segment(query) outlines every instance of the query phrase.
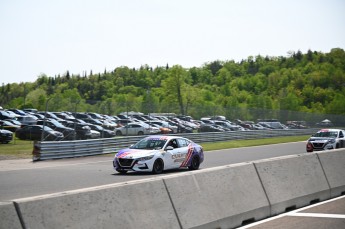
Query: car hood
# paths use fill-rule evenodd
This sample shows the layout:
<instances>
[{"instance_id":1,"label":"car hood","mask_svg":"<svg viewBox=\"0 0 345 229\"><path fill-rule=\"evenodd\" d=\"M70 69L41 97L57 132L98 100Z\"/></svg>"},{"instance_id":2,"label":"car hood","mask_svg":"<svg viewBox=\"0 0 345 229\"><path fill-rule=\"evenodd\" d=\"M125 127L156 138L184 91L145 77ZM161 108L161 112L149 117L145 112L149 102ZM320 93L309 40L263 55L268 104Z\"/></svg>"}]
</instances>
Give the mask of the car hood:
<instances>
[{"instance_id":1,"label":"car hood","mask_svg":"<svg viewBox=\"0 0 345 229\"><path fill-rule=\"evenodd\" d=\"M62 136L63 134L61 132L53 130L54 131L45 131L43 132L48 132L50 134L58 136Z\"/></svg>"},{"instance_id":2,"label":"car hood","mask_svg":"<svg viewBox=\"0 0 345 229\"><path fill-rule=\"evenodd\" d=\"M308 140L310 141L325 142L332 140L335 140L335 138L327 137L312 137Z\"/></svg>"},{"instance_id":3,"label":"car hood","mask_svg":"<svg viewBox=\"0 0 345 229\"><path fill-rule=\"evenodd\" d=\"M138 158L149 156L154 154L159 151L155 150L149 150L133 149L127 148L119 151L116 155L117 158L135 158L133 159Z\"/></svg>"},{"instance_id":4,"label":"car hood","mask_svg":"<svg viewBox=\"0 0 345 229\"><path fill-rule=\"evenodd\" d=\"M9 134L10 132L12 135L12 132L8 130L2 129L0 129L0 132L3 133Z\"/></svg>"}]
</instances>

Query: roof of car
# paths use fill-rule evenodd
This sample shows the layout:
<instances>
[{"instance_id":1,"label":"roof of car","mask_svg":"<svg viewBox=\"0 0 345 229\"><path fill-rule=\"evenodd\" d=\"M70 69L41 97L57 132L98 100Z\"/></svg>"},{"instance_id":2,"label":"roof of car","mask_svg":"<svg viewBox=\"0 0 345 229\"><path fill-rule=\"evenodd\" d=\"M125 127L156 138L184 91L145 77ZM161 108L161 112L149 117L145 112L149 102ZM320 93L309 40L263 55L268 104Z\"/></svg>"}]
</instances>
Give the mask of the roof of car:
<instances>
[{"instance_id":1,"label":"roof of car","mask_svg":"<svg viewBox=\"0 0 345 229\"><path fill-rule=\"evenodd\" d=\"M317 132L331 132L344 131L341 129L322 129Z\"/></svg>"},{"instance_id":2,"label":"roof of car","mask_svg":"<svg viewBox=\"0 0 345 229\"><path fill-rule=\"evenodd\" d=\"M159 135L151 135L153 136L149 136L145 138L154 139L162 139L167 140L179 138L183 138L184 137L175 136Z\"/></svg>"}]
</instances>

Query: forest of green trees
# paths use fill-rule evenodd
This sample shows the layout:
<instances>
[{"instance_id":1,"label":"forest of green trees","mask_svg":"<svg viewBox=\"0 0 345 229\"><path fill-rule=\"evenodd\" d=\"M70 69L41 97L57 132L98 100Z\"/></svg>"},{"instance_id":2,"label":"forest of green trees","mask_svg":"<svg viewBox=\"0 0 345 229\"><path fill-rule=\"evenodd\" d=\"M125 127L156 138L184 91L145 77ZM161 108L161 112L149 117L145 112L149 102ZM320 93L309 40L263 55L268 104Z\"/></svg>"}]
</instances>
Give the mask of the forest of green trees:
<instances>
[{"instance_id":1,"label":"forest of green trees","mask_svg":"<svg viewBox=\"0 0 345 229\"><path fill-rule=\"evenodd\" d=\"M185 68L179 65L171 66L142 66L138 69L122 66L110 71L106 70L102 73L95 73L91 71L82 75L74 75L68 71L64 74L55 76L40 75L35 82L27 82L4 84L0 87L0 105L4 108L34 108L44 111L49 99L49 111L88 111L114 115L127 110L146 113L155 112L173 112L179 114L190 114L192 107L200 107L213 109L214 107L259 108L277 110L288 110L314 113L335 114L345 115L345 51L340 48L334 48L328 54L309 50L305 55L302 51L290 52L287 57L251 56L239 62L218 60L207 63L200 67Z\"/></svg>"}]
</instances>

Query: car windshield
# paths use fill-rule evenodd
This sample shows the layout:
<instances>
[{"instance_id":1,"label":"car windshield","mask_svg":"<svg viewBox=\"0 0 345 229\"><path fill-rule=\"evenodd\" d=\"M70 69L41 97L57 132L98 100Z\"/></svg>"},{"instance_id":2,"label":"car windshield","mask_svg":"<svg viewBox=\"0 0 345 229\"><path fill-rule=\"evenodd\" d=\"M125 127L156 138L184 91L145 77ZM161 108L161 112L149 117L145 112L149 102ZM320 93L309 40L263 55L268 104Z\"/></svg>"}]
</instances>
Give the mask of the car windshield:
<instances>
[{"instance_id":1,"label":"car windshield","mask_svg":"<svg viewBox=\"0 0 345 229\"><path fill-rule=\"evenodd\" d=\"M51 127L45 126L44 127L44 131L53 131L53 129L49 128Z\"/></svg>"},{"instance_id":2,"label":"car windshield","mask_svg":"<svg viewBox=\"0 0 345 229\"><path fill-rule=\"evenodd\" d=\"M51 120L52 123L57 127L62 128L66 126L63 125L59 122L55 120Z\"/></svg>"},{"instance_id":3,"label":"car windshield","mask_svg":"<svg viewBox=\"0 0 345 229\"><path fill-rule=\"evenodd\" d=\"M19 121L15 120L10 120L12 121L8 121L16 125L21 125L21 123Z\"/></svg>"},{"instance_id":4,"label":"car windshield","mask_svg":"<svg viewBox=\"0 0 345 229\"><path fill-rule=\"evenodd\" d=\"M313 136L316 137L329 137L336 138L338 136L338 132L334 131L331 131L323 132L322 131L317 133Z\"/></svg>"},{"instance_id":5,"label":"car windshield","mask_svg":"<svg viewBox=\"0 0 345 229\"><path fill-rule=\"evenodd\" d=\"M145 138L138 142L134 145L129 148L134 149L148 149L146 150L155 149L162 149L164 146L167 140L166 139L154 138Z\"/></svg>"}]
</instances>

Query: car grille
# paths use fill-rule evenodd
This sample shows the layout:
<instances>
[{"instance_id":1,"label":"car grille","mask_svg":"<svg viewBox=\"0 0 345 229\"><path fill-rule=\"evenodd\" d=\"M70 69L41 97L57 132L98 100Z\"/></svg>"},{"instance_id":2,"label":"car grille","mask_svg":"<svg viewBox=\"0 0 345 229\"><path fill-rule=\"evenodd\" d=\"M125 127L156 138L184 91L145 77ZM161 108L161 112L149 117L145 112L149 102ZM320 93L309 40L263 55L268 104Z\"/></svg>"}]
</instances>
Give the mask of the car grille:
<instances>
[{"instance_id":1,"label":"car grille","mask_svg":"<svg viewBox=\"0 0 345 229\"><path fill-rule=\"evenodd\" d=\"M12 138L12 134L10 133L4 133L3 135L2 133L2 138L7 140L11 140Z\"/></svg>"},{"instance_id":2,"label":"car grille","mask_svg":"<svg viewBox=\"0 0 345 229\"><path fill-rule=\"evenodd\" d=\"M326 143L312 143L314 148L323 148L325 144Z\"/></svg>"},{"instance_id":3,"label":"car grille","mask_svg":"<svg viewBox=\"0 0 345 229\"><path fill-rule=\"evenodd\" d=\"M131 167L134 161L133 159L120 158L118 159L120 166L125 167Z\"/></svg>"}]
</instances>

